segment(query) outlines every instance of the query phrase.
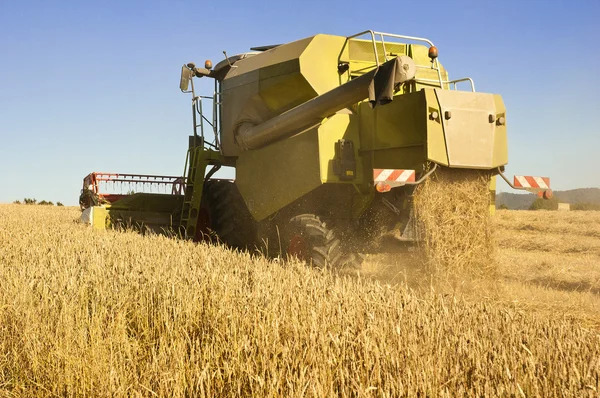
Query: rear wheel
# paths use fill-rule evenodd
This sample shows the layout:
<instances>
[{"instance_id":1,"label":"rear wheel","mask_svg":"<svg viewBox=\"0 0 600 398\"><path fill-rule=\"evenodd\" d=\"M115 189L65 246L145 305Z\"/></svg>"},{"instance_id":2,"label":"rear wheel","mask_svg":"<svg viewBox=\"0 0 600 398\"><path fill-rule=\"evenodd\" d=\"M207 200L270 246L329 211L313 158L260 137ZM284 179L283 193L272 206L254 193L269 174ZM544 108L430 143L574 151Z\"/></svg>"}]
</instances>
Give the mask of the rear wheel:
<instances>
[{"instance_id":1,"label":"rear wheel","mask_svg":"<svg viewBox=\"0 0 600 398\"><path fill-rule=\"evenodd\" d=\"M257 237L257 228L256 223L249 212L235 184L229 181L223 180L211 180L206 182L205 188L207 203L210 210L210 227L216 234L219 239L229 247L240 249L251 249L256 245Z\"/></svg>"},{"instance_id":2,"label":"rear wheel","mask_svg":"<svg viewBox=\"0 0 600 398\"><path fill-rule=\"evenodd\" d=\"M315 266L321 268L340 268L348 263L348 257L344 255L340 247L340 241L330 229L316 215L310 214L304 214L293 217L290 222L286 239L287 243L286 252L287 256L294 256Z\"/></svg>"}]
</instances>

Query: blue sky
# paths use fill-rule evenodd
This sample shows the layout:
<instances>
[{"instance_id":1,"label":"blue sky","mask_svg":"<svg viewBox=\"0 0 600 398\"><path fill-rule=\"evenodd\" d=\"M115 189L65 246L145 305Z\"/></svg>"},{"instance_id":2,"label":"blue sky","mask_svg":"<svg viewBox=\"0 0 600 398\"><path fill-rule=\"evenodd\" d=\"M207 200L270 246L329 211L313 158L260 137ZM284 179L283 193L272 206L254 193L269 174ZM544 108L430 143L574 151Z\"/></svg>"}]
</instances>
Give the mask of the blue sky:
<instances>
[{"instance_id":1,"label":"blue sky","mask_svg":"<svg viewBox=\"0 0 600 398\"><path fill-rule=\"evenodd\" d=\"M368 29L430 38L439 49L440 60L453 77L474 77L478 91L502 94L506 105L509 136L509 174L550 176L555 190L600 186L600 75L600 1L501 1L355 2L305 0L301 2L269 1L257 2L235 1L209 2L176 0L166 1L0 1L0 203L28 197L76 204L83 176L94 170L177 175L182 173L188 135L191 131L190 97L179 92L178 83L181 64L191 61L201 64L207 57L218 63L224 49L229 54L243 52L254 46L286 42L320 33L347 35ZM212 88L207 78L200 86L210 93ZM510 190L503 182L499 190Z\"/></svg>"}]
</instances>

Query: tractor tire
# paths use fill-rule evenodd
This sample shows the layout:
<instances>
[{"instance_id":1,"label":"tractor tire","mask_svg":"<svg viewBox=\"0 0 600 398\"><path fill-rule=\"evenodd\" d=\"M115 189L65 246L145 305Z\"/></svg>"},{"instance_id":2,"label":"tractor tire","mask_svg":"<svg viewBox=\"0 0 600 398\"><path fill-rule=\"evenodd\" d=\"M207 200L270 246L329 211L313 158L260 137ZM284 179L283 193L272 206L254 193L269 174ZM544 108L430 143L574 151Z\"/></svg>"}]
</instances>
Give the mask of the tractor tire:
<instances>
[{"instance_id":1,"label":"tractor tire","mask_svg":"<svg viewBox=\"0 0 600 398\"><path fill-rule=\"evenodd\" d=\"M235 184L229 181L223 180L210 180L206 182L205 190L208 208L210 209L210 228L217 236L220 241L229 247L242 250L252 250L257 242L257 226L255 221L249 212L245 203Z\"/></svg>"},{"instance_id":2,"label":"tractor tire","mask_svg":"<svg viewBox=\"0 0 600 398\"><path fill-rule=\"evenodd\" d=\"M340 245L340 241L335 235L316 215L310 214L303 214L293 217L290 221L286 237L287 246L286 253L288 256L297 258L319 268L327 268L338 269L347 265L349 261L349 257L342 252Z\"/></svg>"}]
</instances>

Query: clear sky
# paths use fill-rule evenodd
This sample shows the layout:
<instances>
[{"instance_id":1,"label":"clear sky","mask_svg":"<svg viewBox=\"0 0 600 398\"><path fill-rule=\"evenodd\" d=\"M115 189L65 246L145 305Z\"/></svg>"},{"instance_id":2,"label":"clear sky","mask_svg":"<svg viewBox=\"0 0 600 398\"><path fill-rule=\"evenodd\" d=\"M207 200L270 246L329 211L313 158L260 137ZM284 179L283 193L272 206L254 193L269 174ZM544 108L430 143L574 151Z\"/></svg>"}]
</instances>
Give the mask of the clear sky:
<instances>
[{"instance_id":1,"label":"clear sky","mask_svg":"<svg viewBox=\"0 0 600 398\"><path fill-rule=\"evenodd\" d=\"M474 77L478 91L502 94L506 105L509 136L509 163L506 173L550 176L555 190L600 186L600 0L490 1L343 1L317 0L293 1L112 1L34 1L0 0L0 203L30 197L76 205L83 176L92 171L109 171L182 175L191 122L190 97L178 91L180 66L192 60L201 65L207 57L218 63L225 49L229 55L246 51L251 47L292 41L318 33L349 35L368 29L430 38L439 49L439 59L454 77ZM208 78L201 86L210 94ZM503 182L498 189L510 190Z\"/></svg>"}]
</instances>

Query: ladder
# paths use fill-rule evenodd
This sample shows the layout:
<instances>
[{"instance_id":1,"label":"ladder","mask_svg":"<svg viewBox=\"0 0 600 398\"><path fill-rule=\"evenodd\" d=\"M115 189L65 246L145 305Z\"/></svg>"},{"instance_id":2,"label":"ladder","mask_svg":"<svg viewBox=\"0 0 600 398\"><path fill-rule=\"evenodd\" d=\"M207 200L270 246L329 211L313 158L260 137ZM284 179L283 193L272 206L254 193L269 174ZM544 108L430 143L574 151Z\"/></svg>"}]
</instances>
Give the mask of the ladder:
<instances>
[{"instance_id":1,"label":"ladder","mask_svg":"<svg viewBox=\"0 0 600 398\"><path fill-rule=\"evenodd\" d=\"M200 212L205 179L210 177L215 170L205 177L206 169L208 165L214 165L218 168L222 162L221 155L219 152L200 146L194 146L187 150L186 163L184 168L184 172L187 176L185 184L184 200L180 218L180 226L183 238L194 238L196 234L197 223Z\"/></svg>"},{"instance_id":2,"label":"ladder","mask_svg":"<svg viewBox=\"0 0 600 398\"><path fill-rule=\"evenodd\" d=\"M188 149L184 168L184 174L187 172L184 194L184 199L180 219L180 228L183 229L182 234L184 238L193 238L195 235L195 229L197 220L197 216L200 209L201 195L194 195L194 188L196 181L198 165L197 159L198 155L198 147L193 147Z\"/></svg>"}]
</instances>

